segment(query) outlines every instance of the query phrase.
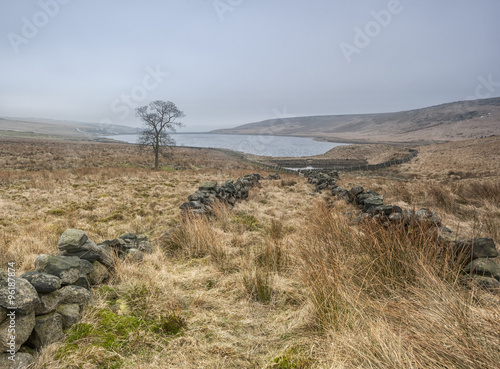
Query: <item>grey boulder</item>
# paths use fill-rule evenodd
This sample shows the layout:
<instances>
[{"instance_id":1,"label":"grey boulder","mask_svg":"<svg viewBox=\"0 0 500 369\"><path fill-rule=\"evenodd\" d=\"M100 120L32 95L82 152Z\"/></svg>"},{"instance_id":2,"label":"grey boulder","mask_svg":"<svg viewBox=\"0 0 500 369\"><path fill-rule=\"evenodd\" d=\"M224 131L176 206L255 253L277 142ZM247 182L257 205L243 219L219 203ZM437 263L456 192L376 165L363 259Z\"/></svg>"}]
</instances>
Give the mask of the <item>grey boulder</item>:
<instances>
[{"instance_id":1,"label":"grey boulder","mask_svg":"<svg viewBox=\"0 0 500 369\"><path fill-rule=\"evenodd\" d=\"M62 316L58 313L54 312L49 314L37 316L35 319L35 325L30 337L27 342L27 345L35 349L40 349L53 343L61 341L65 338L63 331Z\"/></svg>"},{"instance_id":2,"label":"grey boulder","mask_svg":"<svg viewBox=\"0 0 500 369\"><path fill-rule=\"evenodd\" d=\"M33 312L26 314L21 314L16 312L12 319L8 316L6 320L0 324L0 352L9 352L13 349L17 352L23 343L27 341L35 325L35 313ZM14 327L15 331L14 340L12 337L13 333L8 331Z\"/></svg>"},{"instance_id":3,"label":"grey boulder","mask_svg":"<svg viewBox=\"0 0 500 369\"><path fill-rule=\"evenodd\" d=\"M75 283L78 279L80 275L80 259L76 257L55 256L53 255L41 254L35 261L35 269L40 272L58 276L61 280L61 284L63 285Z\"/></svg>"},{"instance_id":4,"label":"grey boulder","mask_svg":"<svg viewBox=\"0 0 500 369\"><path fill-rule=\"evenodd\" d=\"M40 294L40 303L36 310L36 315L43 315L55 311L60 301L60 296L59 291L55 291L53 292L44 294Z\"/></svg>"},{"instance_id":5,"label":"grey boulder","mask_svg":"<svg viewBox=\"0 0 500 369\"><path fill-rule=\"evenodd\" d=\"M75 324L80 320L81 316L81 310L79 304L62 304L57 308L56 312L61 315L62 319L62 323L63 329L65 329Z\"/></svg>"},{"instance_id":6,"label":"grey boulder","mask_svg":"<svg viewBox=\"0 0 500 369\"><path fill-rule=\"evenodd\" d=\"M472 259L487 258L496 258L499 254L495 246L493 239L489 238L475 238L477 239L457 240L455 243L456 252Z\"/></svg>"},{"instance_id":7,"label":"grey boulder","mask_svg":"<svg viewBox=\"0 0 500 369\"><path fill-rule=\"evenodd\" d=\"M11 355L7 353L0 354L0 369L24 369L28 368L30 364L34 361L34 358L30 353L19 352L14 356L13 360L9 359Z\"/></svg>"},{"instance_id":8,"label":"grey boulder","mask_svg":"<svg viewBox=\"0 0 500 369\"><path fill-rule=\"evenodd\" d=\"M70 285L71 286L66 286L62 288L57 292L60 298L59 303L62 304L72 304L85 305L90 301L91 297L91 293L86 289L78 286Z\"/></svg>"},{"instance_id":9,"label":"grey boulder","mask_svg":"<svg viewBox=\"0 0 500 369\"><path fill-rule=\"evenodd\" d=\"M97 261L94 261L93 265L94 269L88 276L88 279L91 285L95 285L100 284L104 281L109 277L109 274L107 268L103 265Z\"/></svg>"},{"instance_id":10,"label":"grey boulder","mask_svg":"<svg viewBox=\"0 0 500 369\"><path fill-rule=\"evenodd\" d=\"M6 309L15 308L19 313L27 314L35 310L40 301L36 290L26 279L14 277L9 280L15 283L14 290L15 292L14 296L9 292L8 279L0 279L0 306ZM12 295L15 298L8 298Z\"/></svg>"},{"instance_id":11,"label":"grey boulder","mask_svg":"<svg viewBox=\"0 0 500 369\"><path fill-rule=\"evenodd\" d=\"M493 260L485 258L480 259L476 259L471 262L466 266L464 270L466 273L479 275L482 276L486 276L494 278L500 282L500 265L494 262Z\"/></svg>"},{"instance_id":12,"label":"grey boulder","mask_svg":"<svg viewBox=\"0 0 500 369\"><path fill-rule=\"evenodd\" d=\"M58 246L61 251L78 252L76 251L89 250L83 245L88 241L88 237L85 232L75 229L67 229L61 236L59 240Z\"/></svg>"},{"instance_id":13,"label":"grey boulder","mask_svg":"<svg viewBox=\"0 0 500 369\"><path fill-rule=\"evenodd\" d=\"M25 279L33 285L37 292L42 293L47 293L52 292L58 290L61 286L61 280L59 277L49 274L39 272L35 271L29 271L24 273L19 277Z\"/></svg>"},{"instance_id":14,"label":"grey boulder","mask_svg":"<svg viewBox=\"0 0 500 369\"><path fill-rule=\"evenodd\" d=\"M48 314L55 311L59 305L64 304L77 304L81 306L85 305L90 301L91 297L91 293L85 288L80 286L70 285L64 287L57 291L51 293L45 294L40 294L40 299L41 303L36 311L36 315L41 315Z\"/></svg>"}]
</instances>

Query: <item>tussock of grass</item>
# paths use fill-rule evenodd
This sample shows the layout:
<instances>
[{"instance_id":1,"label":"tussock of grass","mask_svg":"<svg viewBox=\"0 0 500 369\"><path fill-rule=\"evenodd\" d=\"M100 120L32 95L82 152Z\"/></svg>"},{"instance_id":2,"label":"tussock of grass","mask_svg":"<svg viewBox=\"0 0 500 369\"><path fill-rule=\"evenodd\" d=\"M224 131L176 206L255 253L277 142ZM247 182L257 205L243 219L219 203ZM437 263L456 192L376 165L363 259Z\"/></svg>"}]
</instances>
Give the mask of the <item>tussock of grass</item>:
<instances>
[{"instance_id":1,"label":"tussock of grass","mask_svg":"<svg viewBox=\"0 0 500 369\"><path fill-rule=\"evenodd\" d=\"M134 285L125 290L101 285L95 296L100 301L98 306L87 307L84 319L93 323L84 322L78 323L67 330L65 341L56 352L55 358L65 363L78 365L78 361L88 353L90 347L94 354L86 359L97 368L120 368L127 365L127 361L132 361L135 355L151 356L161 351L171 338L180 333L182 329L186 328L186 322L179 311L173 310L165 310L153 315L147 305L148 288L144 285Z\"/></svg>"}]
</instances>

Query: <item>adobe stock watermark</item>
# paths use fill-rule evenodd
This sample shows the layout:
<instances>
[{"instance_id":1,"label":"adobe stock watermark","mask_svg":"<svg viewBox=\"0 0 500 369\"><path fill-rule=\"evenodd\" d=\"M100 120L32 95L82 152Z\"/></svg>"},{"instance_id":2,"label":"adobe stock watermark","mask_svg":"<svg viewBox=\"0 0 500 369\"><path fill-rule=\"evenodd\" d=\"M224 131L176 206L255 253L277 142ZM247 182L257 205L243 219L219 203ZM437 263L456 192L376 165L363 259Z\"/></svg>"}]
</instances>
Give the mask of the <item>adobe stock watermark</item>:
<instances>
[{"instance_id":1,"label":"adobe stock watermark","mask_svg":"<svg viewBox=\"0 0 500 369\"><path fill-rule=\"evenodd\" d=\"M223 22L225 18L226 13L231 13L232 12L239 6L243 3L243 0L212 0L212 4L221 22Z\"/></svg>"},{"instance_id":2,"label":"adobe stock watermark","mask_svg":"<svg viewBox=\"0 0 500 369\"><path fill-rule=\"evenodd\" d=\"M383 29L388 27L396 15L400 14L404 10L400 0L389 0L385 9L382 9L378 11L372 10L370 13L372 19L365 24L362 28L358 26L354 27L354 37L352 43L345 42L341 42L339 46L347 62L351 64L353 54L359 54L370 45L373 39L380 35Z\"/></svg>"},{"instance_id":3,"label":"adobe stock watermark","mask_svg":"<svg viewBox=\"0 0 500 369\"><path fill-rule=\"evenodd\" d=\"M15 274L16 276L15 263L13 262L8 262L7 281L7 294L8 306L6 307L9 312L7 314L7 323L8 321L6 341L5 343L7 347L7 358L12 361L15 361L16 351L16 311L17 307L16 300L16 285Z\"/></svg>"},{"instance_id":4,"label":"adobe stock watermark","mask_svg":"<svg viewBox=\"0 0 500 369\"><path fill-rule=\"evenodd\" d=\"M20 45L25 45L39 33L40 29L44 27L49 23L50 19L56 17L59 13L62 6L67 4L72 0L39 0L38 3L40 10L36 12L30 17L22 17L21 20L22 25L19 33L10 32L6 35L15 53L20 53Z\"/></svg>"},{"instance_id":5,"label":"adobe stock watermark","mask_svg":"<svg viewBox=\"0 0 500 369\"><path fill-rule=\"evenodd\" d=\"M148 66L145 68L146 72L139 84L131 88L129 92L121 95L111 102L110 108L113 113L119 115L118 120L122 121L128 118L135 110L143 102L147 99L149 93L162 84L166 78L171 74L161 70L159 64L154 67ZM107 118L100 121L102 125L115 123L111 118Z\"/></svg>"},{"instance_id":6,"label":"adobe stock watermark","mask_svg":"<svg viewBox=\"0 0 500 369\"><path fill-rule=\"evenodd\" d=\"M475 100L488 98L492 97L497 88L500 87L500 82L495 82L493 79L493 75L489 74L486 78L482 76L480 76L477 78L479 82L475 89L474 94L466 97L465 100Z\"/></svg>"}]
</instances>

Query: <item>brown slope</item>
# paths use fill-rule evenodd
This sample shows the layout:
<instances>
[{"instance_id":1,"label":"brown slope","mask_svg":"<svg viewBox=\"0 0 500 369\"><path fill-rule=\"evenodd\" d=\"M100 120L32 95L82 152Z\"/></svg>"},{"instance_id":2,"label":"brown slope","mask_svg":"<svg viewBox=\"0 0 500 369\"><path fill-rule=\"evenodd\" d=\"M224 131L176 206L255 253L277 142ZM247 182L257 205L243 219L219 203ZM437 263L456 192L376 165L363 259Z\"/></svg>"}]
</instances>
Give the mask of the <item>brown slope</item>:
<instances>
[{"instance_id":1,"label":"brown slope","mask_svg":"<svg viewBox=\"0 0 500 369\"><path fill-rule=\"evenodd\" d=\"M121 134L131 134L135 133L135 129L131 127L109 124L87 123L68 121L44 119L32 118L16 118L0 117L0 131L4 131L25 132L37 134L76 137L81 137L96 136L114 133Z\"/></svg>"},{"instance_id":2,"label":"brown slope","mask_svg":"<svg viewBox=\"0 0 500 369\"><path fill-rule=\"evenodd\" d=\"M487 99L449 103L421 109L391 113L338 115L298 117L279 119L274 119L247 124L230 129L222 129L213 132L231 134L267 134L317 137L329 140L336 139L350 141L379 142L383 141L392 142L449 141L500 134L500 98Z\"/></svg>"}]
</instances>

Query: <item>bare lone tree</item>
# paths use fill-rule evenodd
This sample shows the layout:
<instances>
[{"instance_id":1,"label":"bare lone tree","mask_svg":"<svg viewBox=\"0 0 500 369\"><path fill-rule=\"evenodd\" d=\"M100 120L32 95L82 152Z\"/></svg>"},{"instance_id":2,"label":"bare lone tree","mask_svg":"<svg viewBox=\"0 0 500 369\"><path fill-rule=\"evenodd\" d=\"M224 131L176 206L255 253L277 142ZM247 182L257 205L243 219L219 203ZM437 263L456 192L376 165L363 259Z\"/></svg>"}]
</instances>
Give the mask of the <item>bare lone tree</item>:
<instances>
[{"instance_id":1,"label":"bare lone tree","mask_svg":"<svg viewBox=\"0 0 500 369\"><path fill-rule=\"evenodd\" d=\"M136 116L143 120L144 128L141 132L138 141L142 148L150 147L154 153L155 159L154 169L157 170L159 166L159 155L166 156L167 154L165 149L175 145L175 140L171 138L167 131L175 131L177 127L181 127L182 123L176 120L185 116L183 112L178 109L174 103L157 100L145 106L136 108Z\"/></svg>"}]
</instances>

